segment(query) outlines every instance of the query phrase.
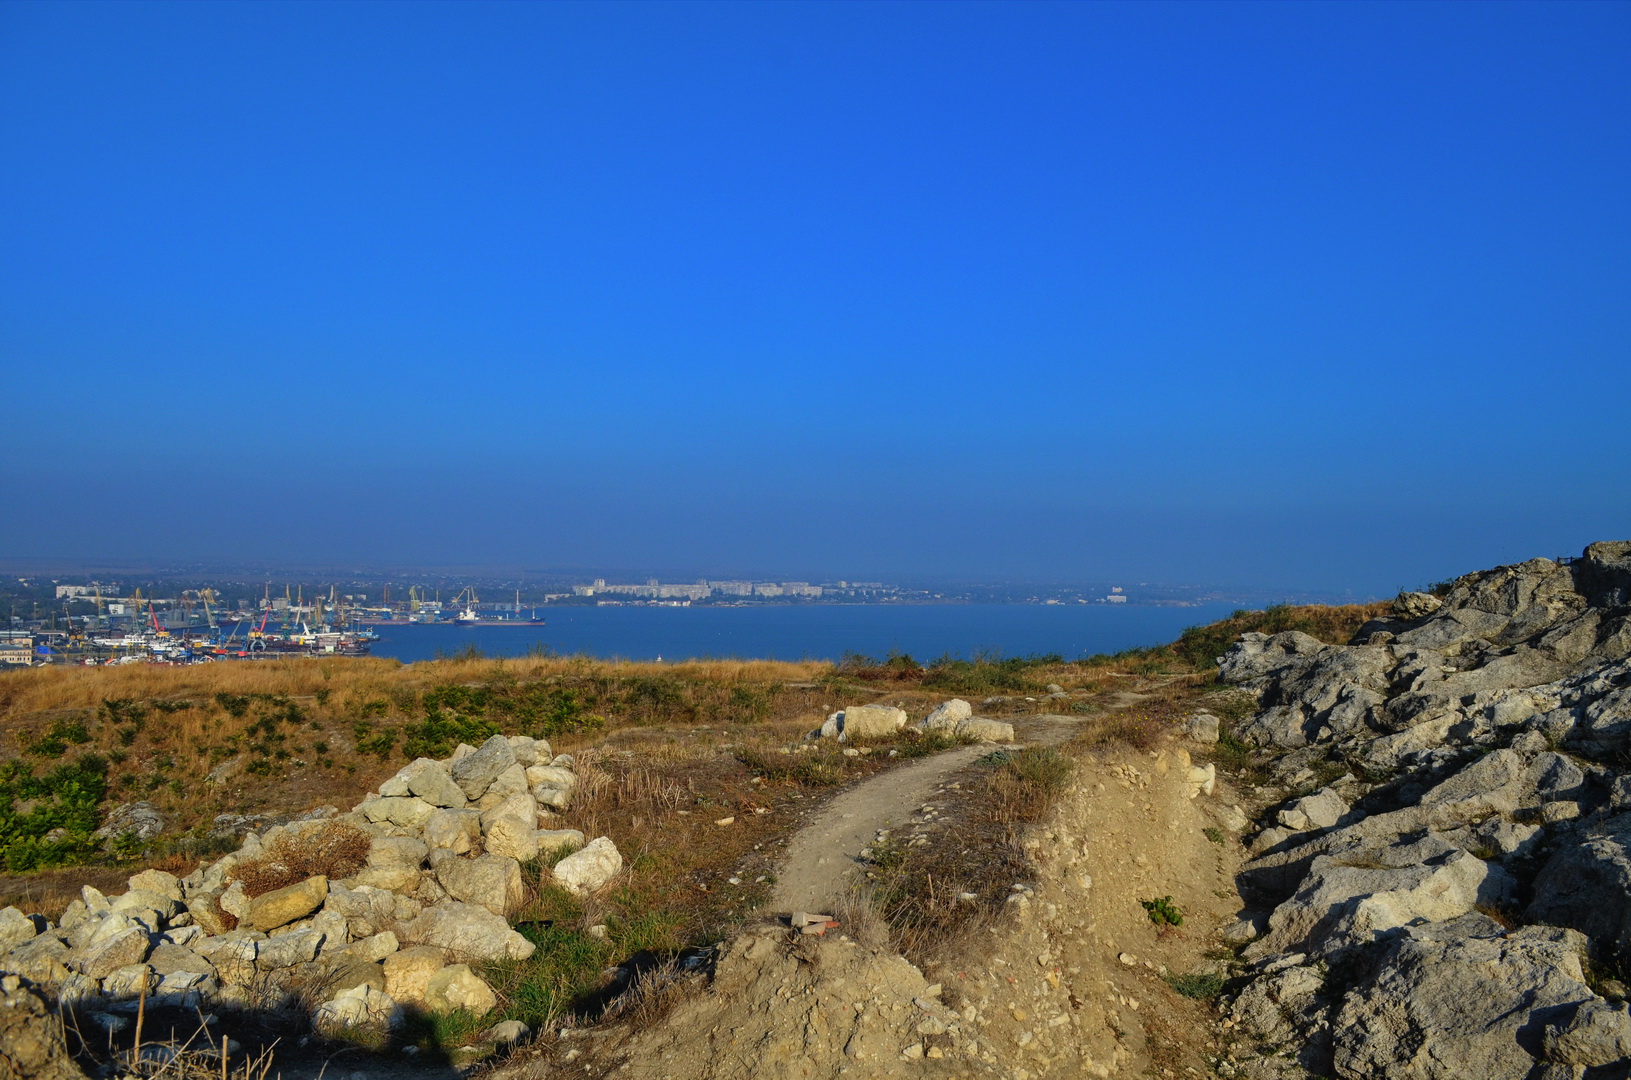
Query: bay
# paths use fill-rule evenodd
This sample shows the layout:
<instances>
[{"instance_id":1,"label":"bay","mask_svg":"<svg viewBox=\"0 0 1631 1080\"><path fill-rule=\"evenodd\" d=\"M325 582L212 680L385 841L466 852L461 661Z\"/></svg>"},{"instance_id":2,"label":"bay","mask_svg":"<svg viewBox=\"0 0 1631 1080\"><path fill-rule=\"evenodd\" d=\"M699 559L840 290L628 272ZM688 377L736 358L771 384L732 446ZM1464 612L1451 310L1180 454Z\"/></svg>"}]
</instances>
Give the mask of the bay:
<instances>
[{"instance_id":1,"label":"bay","mask_svg":"<svg viewBox=\"0 0 1631 1080\"><path fill-rule=\"evenodd\" d=\"M561 654L648 661L727 657L776 660L839 659L848 652L880 657L899 651L925 661L949 654L967 659L979 654L1018 656L1058 653L1068 659L1170 642L1188 627L1227 617L1237 605L1220 603L1186 607L1012 604L942 605L768 605L760 607L561 607L541 609L546 625L495 622L466 626L449 624L381 626L372 654L410 662L461 652L472 646L489 656L520 656L538 648Z\"/></svg>"}]
</instances>

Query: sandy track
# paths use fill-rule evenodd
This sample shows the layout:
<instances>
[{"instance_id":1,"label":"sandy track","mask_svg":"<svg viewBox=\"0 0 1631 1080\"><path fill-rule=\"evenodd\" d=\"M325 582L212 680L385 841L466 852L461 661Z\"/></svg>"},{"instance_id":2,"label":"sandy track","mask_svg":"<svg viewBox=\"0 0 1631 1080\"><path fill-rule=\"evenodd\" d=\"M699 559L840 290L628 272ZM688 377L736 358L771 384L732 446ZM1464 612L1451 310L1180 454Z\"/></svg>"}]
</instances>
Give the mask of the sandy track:
<instances>
[{"instance_id":1,"label":"sandy track","mask_svg":"<svg viewBox=\"0 0 1631 1080\"><path fill-rule=\"evenodd\" d=\"M887 771L835 796L810 822L801 828L790 843L769 909L776 913L831 912L864 866L860 858L879 830L904 825L933 794L946 777L997 748L983 745L957 748Z\"/></svg>"},{"instance_id":2,"label":"sandy track","mask_svg":"<svg viewBox=\"0 0 1631 1080\"><path fill-rule=\"evenodd\" d=\"M955 748L882 773L838 795L797 832L789 844L769 910L780 915L801 911L830 913L866 867L861 858L880 830L904 826L953 774L1000 747L983 745ZM1077 730L1084 717L1046 714L1013 719L1018 737L1025 745L1057 745L1068 740ZM1134 700L1110 705L1111 710L1143 699L1136 695L1123 695Z\"/></svg>"}]
</instances>

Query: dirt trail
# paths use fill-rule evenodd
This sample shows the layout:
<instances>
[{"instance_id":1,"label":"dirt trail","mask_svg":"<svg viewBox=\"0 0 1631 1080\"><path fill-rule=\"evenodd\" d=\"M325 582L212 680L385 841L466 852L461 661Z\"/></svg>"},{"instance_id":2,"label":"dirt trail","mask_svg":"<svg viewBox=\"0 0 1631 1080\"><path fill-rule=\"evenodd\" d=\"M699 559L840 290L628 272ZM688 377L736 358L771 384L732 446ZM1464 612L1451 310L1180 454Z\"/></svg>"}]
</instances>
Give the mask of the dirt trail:
<instances>
[{"instance_id":1,"label":"dirt trail","mask_svg":"<svg viewBox=\"0 0 1631 1080\"><path fill-rule=\"evenodd\" d=\"M881 830L903 827L925 803L931 800L948 777L1000 747L983 745L954 749L894 769L866 781L833 798L809 823L802 827L790 842L769 908L773 913L831 912L865 866L861 857ZM1058 745L1069 740L1086 717L1056 714L1012 718L1020 745ZM1145 699L1140 694L1120 693L1104 706L1106 711L1120 710Z\"/></svg>"},{"instance_id":2,"label":"dirt trail","mask_svg":"<svg viewBox=\"0 0 1631 1080\"><path fill-rule=\"evenodd\" d=\"M885 772L834 797L810 822L801 828L790 843L769 909L775 913L831 912L862 868L861 856L880 830L904 825L950 775L997 748L989 745L956 748Z\"/></svg>"}]
</instances>

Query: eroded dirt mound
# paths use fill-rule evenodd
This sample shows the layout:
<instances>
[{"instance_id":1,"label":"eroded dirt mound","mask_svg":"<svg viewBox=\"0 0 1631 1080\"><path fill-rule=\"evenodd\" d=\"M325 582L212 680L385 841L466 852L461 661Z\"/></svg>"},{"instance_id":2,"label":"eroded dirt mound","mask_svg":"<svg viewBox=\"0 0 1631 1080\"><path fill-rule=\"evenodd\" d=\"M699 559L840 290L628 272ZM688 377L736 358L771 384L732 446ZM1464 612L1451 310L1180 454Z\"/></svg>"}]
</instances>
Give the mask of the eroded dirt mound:
<instances>
[{"instance_id":1,"label":"eroded dirt mound","mask_svg":"<svg viewBox=\"0 0 1631 1080\"><path fill-rule=\"evenodd\" d=\"M941 1001L942 987L930 984L918 969L893 952L866 948L846 938L791 941L784 931L767 928L738 937L719 965L711 992L682 1006L651 1031L629 1042L621 1075L656 1078L760 1077L764 1080L801 1080L849 1071L868 1076L996 1076L994 1047L982 1041L976 1024Z\"/></svg>"},{"instance_id":2,"label":"eroded dirt mound","mask_svg":"<svg viewBox=\"0 0 1631 1080\"><path fill-rule=\"evenodd\" d=\"M1055 814L1026 840L1033 864L1028 879L1013 882L1000 918L919 969L888 948L868 948L838 931L823 939L796 936L783 926L760 926L741 935L725 950L712 986L643 1030L638 1023L596 1033L584 1048L589 1072L667 1080L755 1076L773 1080L841 1075L1017 1078L1141 1075L1207 1069L1212 1018L1206 1006L1175 994L1166 977L1203 969L1213 932L1237 910L1231 884L1238 848L1226 830L1246 823L1223 789L1199 795L1184 747L1172 740L1154 754L1121 749L1085 755ZM1182 927L1158 928L1140 904L1163 897L1185 916ZM546 1068L535 1062L508 1075L542 1076Z\"/></svg>"}]
</instances>

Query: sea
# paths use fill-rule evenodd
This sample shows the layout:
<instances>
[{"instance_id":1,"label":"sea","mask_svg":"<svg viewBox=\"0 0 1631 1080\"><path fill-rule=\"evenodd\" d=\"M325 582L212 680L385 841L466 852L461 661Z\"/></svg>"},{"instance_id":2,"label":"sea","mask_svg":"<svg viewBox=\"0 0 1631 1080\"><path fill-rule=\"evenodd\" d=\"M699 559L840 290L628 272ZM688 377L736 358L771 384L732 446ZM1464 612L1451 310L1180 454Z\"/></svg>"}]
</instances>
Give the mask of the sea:
<instances>
[{"instance_id":1,"label":"sea","mask_svg":"<svg viewBox=\"0 0 1631 1080\"><path fill-rule=\"evenodd\" d=\"M541 610L545 624L490 622L469 626L448 624L381 626L371 654L411 662L466 652L471 646L488 656L518 656L538 651L612 659L676 661L709 658L840 660L848 653L876 657L902 652L924 662L947 655L970 659L980 655L1006 657L1057 654L1068 659L1172 642L1185 628L1225 618L1239 605L1220 603L1189 606L997 604L949 605L799 605L664 607L659 606L553 607Z\"/></svg>"}]
</instances>

